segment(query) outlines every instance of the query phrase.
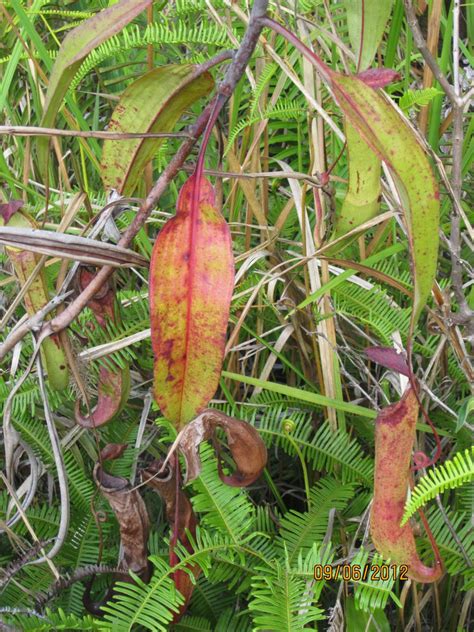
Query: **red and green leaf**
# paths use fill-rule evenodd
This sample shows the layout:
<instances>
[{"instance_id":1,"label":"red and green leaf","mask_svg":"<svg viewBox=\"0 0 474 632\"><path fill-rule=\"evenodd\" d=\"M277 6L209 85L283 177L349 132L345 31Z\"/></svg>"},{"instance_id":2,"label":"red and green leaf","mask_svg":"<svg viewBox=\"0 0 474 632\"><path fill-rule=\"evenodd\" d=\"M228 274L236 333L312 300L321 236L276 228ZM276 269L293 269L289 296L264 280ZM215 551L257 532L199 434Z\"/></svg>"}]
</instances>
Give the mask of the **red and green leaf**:
<instances>
[{"instance_id":1,"label":"red and green leaf","mask_svg":"<svg viewBox=\"0 0 474 632\"><path fill-rule=\"evenodd\" d=\"M382 93L371 88L363 81L355 77L345 76L331 72L330 79L335 96L348 120L372 149L386 164L394 174L405 215L413 267L414 287L414 301L412 317L412 325L416 322L430 294L435 278L438 249L439 207L439 194L437 182L423 146L414 131L386 97Z\"/></svg>"},{"instance_id":2,"label":"red and green leaf","mask_svg":"<svg viewBox=\"0 0 474 632\"><path fill-rule=\"evenodd\" d=\"M155 357L154 370L154 394L163 414L179 428L193 419L208 403L217 389L224 353L226 332L234 280L234 267L230 231L224 218L216 207L214 191L208 179L190 177L180 191L176 216L169 220L158 235L153 249L150 268L150 306L152 345Z\"/></svg>"}]
</instances>

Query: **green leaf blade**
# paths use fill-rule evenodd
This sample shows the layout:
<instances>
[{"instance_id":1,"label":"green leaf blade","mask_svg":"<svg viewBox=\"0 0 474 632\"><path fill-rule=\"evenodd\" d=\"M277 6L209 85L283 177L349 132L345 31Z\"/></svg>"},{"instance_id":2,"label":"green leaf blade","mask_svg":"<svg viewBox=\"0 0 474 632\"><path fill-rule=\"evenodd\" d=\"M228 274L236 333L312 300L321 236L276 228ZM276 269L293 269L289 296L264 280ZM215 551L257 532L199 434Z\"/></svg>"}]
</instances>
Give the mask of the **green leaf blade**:
<instances>
[{"instance_id":1,"label":"green leaf blade","mask_svg":"<svg viewBox=\"0 0 474 632\"><path fill-rule=\"evenodd\" d=\"M109 131L121 133L162 133L171 132L184 111L198 99L209 94L214 85L212 77L208 72L199 72L196 66L188 64L164 66L150 71L133 83L126 89L113 113L109 126ZM108 140L104 142L101 166L103 182L106 189L113 188L123 195L131 194L142 176L144 167L153 157L163 142L162 137L124 140Z\"/></svg>"}]
</instances>

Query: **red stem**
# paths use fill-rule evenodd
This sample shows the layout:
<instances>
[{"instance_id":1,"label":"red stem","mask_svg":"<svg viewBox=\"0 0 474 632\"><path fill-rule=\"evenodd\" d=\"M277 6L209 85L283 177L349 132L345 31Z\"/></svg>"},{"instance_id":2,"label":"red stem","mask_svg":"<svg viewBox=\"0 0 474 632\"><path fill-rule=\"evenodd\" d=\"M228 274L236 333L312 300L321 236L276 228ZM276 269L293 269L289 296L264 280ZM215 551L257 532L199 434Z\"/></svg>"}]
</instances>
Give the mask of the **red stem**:
<instances>
[{"instance_id":1,"label":"red stem","mask_svg":"<svg viewBox=\"0 0 474 632\"><path fill-rule=\"evenodd\" d=\"M317 68L322 76L330 83L333 72L323 61L320 57L306 46L296 35L274 20L267 17L261 18L261 24L270 28L284 37L298 50Z\"/></svg>"}]
</instances>

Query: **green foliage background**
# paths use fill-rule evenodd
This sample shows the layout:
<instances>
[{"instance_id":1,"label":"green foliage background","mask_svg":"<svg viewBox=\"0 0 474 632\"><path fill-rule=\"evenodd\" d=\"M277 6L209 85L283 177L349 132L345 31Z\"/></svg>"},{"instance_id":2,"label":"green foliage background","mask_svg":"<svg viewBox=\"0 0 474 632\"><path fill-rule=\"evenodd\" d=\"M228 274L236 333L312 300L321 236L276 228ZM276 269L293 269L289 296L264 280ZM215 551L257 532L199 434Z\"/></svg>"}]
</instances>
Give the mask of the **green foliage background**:
<instances>
[{"instance_id":1,"label":"green foliage background","mask_svg":"<svg viewBox=\"0 0 474 632\"><path fill-rule=\"evenodd\" d=\"M471 420L467 413L471 386L450 343L433 325L425 311L413 346L417 370L429 388L426 404L442 438L443 457L454 461L426 477L408 507L410 514L423 504L447 570L436 589L419 585L408 590L402 581L313 581L314 564L381 564L368 536L368 514L372 491L374 419L377 409L399 399L400 383L391 373L366 361L362 352L367 345L393 345L394 336L406 342L409 327L411 279L406 235L395 217L365 232L361 241L349 244L338 256L348 262L366 259L375 276L347 275L337 263L330 264L329 310L323 311L316 300L293 312L310 294L303 236L293 207L279 231L274 229L293 196L286 176L247 180L268 219L268 235L253 220L246 189L230 176L221 181L223 212L231 226L238 277L232 304L229 336L244 313L243 323L226 358L221 386L211 405L255 425L268 447L269 461L263 477L249 489L228 488L218 479L215 455L207 445L202 448L203 472L187 489L200 523L192 553L179 550L179 568L194 562L202 568L188 611L178 624L171 626L172 613L183 600L173 587L168 559L168 529L158 495L142 491L152 519L150 550L154 573L150 584L120 584L102 620L86 614L82 601L84 583L67 580L79 569L99 563L115 567L119 553L119 530L109 506L98 496L91 478L100 443L128 443L124 457L109 467L112 473L133 478L137 469L164 455L176 433L153 405L138 447L139 421L152 377L147 270L119 269L114 276L121 315L121 324L87 328L94 315L86 308L71 326L70 336L81 374L91 394L96 387L99 365L111 361L131 368L132 388L128 403L118 418L95 434L74 427L73 409L78 390L72 379L66 392L47 391L63 450L71 500L70 526L65 543L53 562L65 582L58 586L47 564L32 565L35 555L23 560L34 542L22 519L0 535L0 621L19 630L295 630L401 630L412 623L420 629L467 630L473 585L472 488ZM291 75L303 80L302 59L281 39L268 37L276 58L259 46L250 68L252 75L239 83L207 152L206 167L234 173L229 154L246 172L286 171L309 175L317 172L315 152L322 152L327 167L335 163L326 201L327 236L346 189L347 160L341 139L328 125L318 137L313 129L322 122ZM72 117L62 110L55 124L63 128L104 130L121 91L147 70L147 54L153 53L153 65L204 61L221 50L234 47L244 34L246 4L178 0L154 5L151 24L144 14L89 54L77 72L65 100ZM108 3L10 0L4 3L4 19L0 24L0 122L17 126L39 126L47 78L64 35ZM81 233L106 203L100 172L101 141L61 138L49 166L49 191L44 187L32 137L1 135L0 176L3 199L23 198L31 215L45 228L55 231L76 193L87 194L68 230L73 234ZM421 60L404 17L402 0L396 0L374 64L395 68L402 77L386 91L415 124L418 108L430 105L427 134L430 149L450 171L450 130L442 128L447 102L440 88L421 89ZM33 372L13 399L13 425L33 452L41 474L35 498L25 515L38 539L47 543L56 537L61 511L55 470L37 378ZM271 4L272 12L312 39L327 63L340 70L355 71L347 20L347 3L306 0ZM188 175L183 171L169 188L134 242L135 250L149 258L156 233L174 212L178 190ZM26 369L33 343L26 337L13 375L11 353L0 372L0 407L4 405L18 376ZM445 74L452 75L452 5L443 5L437 61ZM465 213L472 198L473 121L466 117L462 164ZM0 317L19 291L7 257L0 252ZM333 367L321 363L316 332L319 322L334 318L336 342L332 349ZM336 366L335 430L319 397L325 394L322 374ZM467 64L472 63L473 5L463 6L461 52ZM325 87L317 85L318 104L340 130L343 117ZM168 139L155 156L152 167L155 179L179 147L179 139ZM316 225L311 181L301 180L302 201L312 228ZM438 284L449 293L449 262L443 241L438 264ZM122 232L133 219L138 203L133 198L113 221ZM14 512L8 490L0 488L0 528ZM109 342L122 348L90 362L83 351ZM419 449L432 454L435 443L427 425L419 423ZM448 237L451 200L442 184L442 233ZM45 270L53 294L60 262L51 260ZM0 334L3 340L25 312L20 305ZM418 536L421 553L429 563L432 548L422 529ZM18 487L30 472L21 455L14 480ZM111 574L98 575L94 586L98 597L104 593ZM176 130L193 121L204 104L191 107ZM395 201L387 187L381 210ZM294 328L281 348L280 335L290 326ZM99 526L91 509L106 514ZM134 196L145 197L145 178ZM311 145L315 138L324 139L324 148ZM254 140L251 160L242 167ZM344 409L344 400L360 409ZM467 239L462 254L469 258Z\"/></svg>"}]
</instances>

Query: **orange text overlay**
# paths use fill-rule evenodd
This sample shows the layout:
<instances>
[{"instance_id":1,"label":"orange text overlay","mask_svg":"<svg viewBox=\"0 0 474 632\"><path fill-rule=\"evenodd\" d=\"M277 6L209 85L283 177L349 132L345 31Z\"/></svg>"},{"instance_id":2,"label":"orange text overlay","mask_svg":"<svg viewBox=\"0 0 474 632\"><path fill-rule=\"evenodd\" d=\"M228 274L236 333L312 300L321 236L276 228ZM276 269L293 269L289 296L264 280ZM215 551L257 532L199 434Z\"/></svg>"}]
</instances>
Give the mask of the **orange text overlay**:
<instances>
[{"instance_id":1,"label":"orange text overlay","mask_svg":"<svg viewBox=\"0 0 474 632\"><path fill-rule=\"evenodd\" d=\"M377 565L367 564L363 566L357 564L349 565L351 564L324 565L318 564L314 566L314 579L318 581L324 580L363 581L386 581L390 579L394 580L398 578L404 581L408 579L408 565L389 565L385 564L381 565Z\"/></svg>"}]
</instances>

